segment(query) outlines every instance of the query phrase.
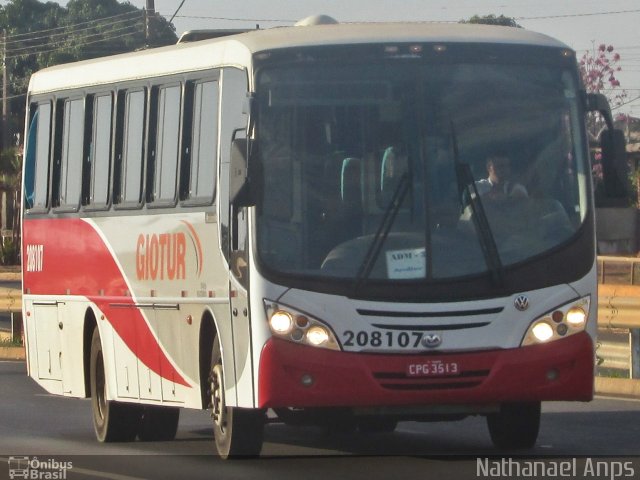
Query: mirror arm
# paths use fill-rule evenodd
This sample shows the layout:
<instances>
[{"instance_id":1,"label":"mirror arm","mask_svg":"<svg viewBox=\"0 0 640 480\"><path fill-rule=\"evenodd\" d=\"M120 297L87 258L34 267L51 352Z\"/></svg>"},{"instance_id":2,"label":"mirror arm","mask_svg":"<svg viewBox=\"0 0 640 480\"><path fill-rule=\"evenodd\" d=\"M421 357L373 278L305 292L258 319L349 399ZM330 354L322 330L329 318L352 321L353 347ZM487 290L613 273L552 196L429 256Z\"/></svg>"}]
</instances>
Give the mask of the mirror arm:
<instances>
[{"instance_id":1,"label":"mirror arm","mask_svg":"<svg viewBox=\"0 0 640 480\"><path fill-rule=\"evenodd\" d=\"M586 98L586 107L587 111L592 112L597 112L601 114L604 119L608 129L613 131L614 127L613 118L610 106L606 96L600 93L587 93Z\"/></svg>"}]
</instances>

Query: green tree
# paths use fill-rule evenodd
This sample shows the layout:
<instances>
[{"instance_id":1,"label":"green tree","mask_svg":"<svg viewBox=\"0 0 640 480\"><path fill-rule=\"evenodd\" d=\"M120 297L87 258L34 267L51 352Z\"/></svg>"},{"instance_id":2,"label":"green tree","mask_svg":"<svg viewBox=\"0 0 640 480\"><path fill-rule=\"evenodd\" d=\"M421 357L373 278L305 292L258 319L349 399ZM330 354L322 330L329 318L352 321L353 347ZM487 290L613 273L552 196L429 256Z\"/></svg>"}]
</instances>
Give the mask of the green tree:
<instances>
[{"instance_id":1,"label":"green tree","mask_svg":"<svg viewBox=\"0 0 640 480\"><path fill-rule=\"evenodd\" d=\"M493 14L488 15L480 16L479 15L475 15L468 20L461 20L460 23L479 24L483 24L492 25L513 27L522 28L514 19L510 17L506 17L503 15L497 16Z\"/></svg>"},{"instance_id":2,"label":"green tree","mask_svg":"<svg viewBox=\"0 0 640 480\"><path fill-rule=\"evenodd\" d=\"M10 74L9 82L12 96L10 111L15 119L10 126L12 136L20 132L24 124L24 97L18 97L26 93L30 76L36 71L49 66L114 54L129 52L153 46L169 45L177 41L174 26L156 14L151 20L152 28L147 37L144 11L128 3L120 3L116 0L70 0L65 9L54 2L43 3L37 0L11 0L4 6L0 6L0 27L6 30L8 38L7 45L7 58Z\"/></svg>"},{"instance_id":3,"label":"green tree","mask_svg":"<svg viewBox=\"0 0 640 480\"><path fill-rule=\"evenodd\" d=\"M0 154L0 193L5 192L14 204L14 208L18 209L20 170L18 151L11 148L20 143L20 135L24 128L25 110L25 97L30 77L35 71L54 65L176 43L175 27L157 14L149 19L150 27L147 31L145 12L127 2L121 3L116 0L70 0L65 8L51 1L44 3L37 0L9 0L6 5L0 7L0 28L7 32L6 55L10 92L7 99L10 112L6 135L11 141ZM12 245L18 245L19 224L12 227L15 233ZM7 257L0 249L0 260Z\"/></svg>"}]
</instances>

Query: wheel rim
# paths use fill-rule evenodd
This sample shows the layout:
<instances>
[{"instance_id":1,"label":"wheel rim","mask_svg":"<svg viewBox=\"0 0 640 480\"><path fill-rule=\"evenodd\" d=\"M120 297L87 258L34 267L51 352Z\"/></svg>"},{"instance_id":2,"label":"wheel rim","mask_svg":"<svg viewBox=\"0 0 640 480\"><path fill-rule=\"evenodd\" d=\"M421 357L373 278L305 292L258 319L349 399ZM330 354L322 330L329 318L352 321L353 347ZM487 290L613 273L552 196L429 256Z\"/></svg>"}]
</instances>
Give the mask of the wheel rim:
<instances>
[{"instance_id":1,"label":"wheel rim","mask_svg":"<svg viewBox=\"0 0 640 480\"><path fill-rule=\"evenodd\" d=\"M103 355L99 354L96 360L96 399L97 413L100 421L104 421L105 417L106 407L106 384L104 375L103 360L102 356Z\"/></svg>"},{"instance_id":2,"label":"wheel rim","mask_svg":"<svg viewBox=\"0 0 640 480\"><path fill-rule=\"evenodd\" d=\"M224 433L226 429L226 407L224 394L223 373L221 364L217 364L212 368L211 381L211 400L212 410L211 415L213 419L214 423L221 432Z\"/></svg>"}]
</instances>

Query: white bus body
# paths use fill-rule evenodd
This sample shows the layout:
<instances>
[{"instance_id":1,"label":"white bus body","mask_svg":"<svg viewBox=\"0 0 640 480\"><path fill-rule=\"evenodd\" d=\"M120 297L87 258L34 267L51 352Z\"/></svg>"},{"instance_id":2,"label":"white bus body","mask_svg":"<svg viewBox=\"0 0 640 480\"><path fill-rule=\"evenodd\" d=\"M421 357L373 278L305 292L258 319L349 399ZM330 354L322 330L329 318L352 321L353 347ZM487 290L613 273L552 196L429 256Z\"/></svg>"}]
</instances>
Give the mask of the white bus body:
<instances>
[{"instance_id":1,"label":"white bus body","mask_svg":"<svg viewBox=\"0 0 640 480\"><path fill-rule=\"evenodd\" d=\"M374 24L306 26L259 31L48 68L33 75L29 86L23 227L24 313L29 375L51 394L93 398L95 431L101 441L172 438L178 421L176 407L212 408L218 449L223 456L259 453L264 412L273 408L283 420L324 418L365 430L390 429L401 419L486 413L495 444L531 446L537 435L540 400L588 400L592 398L596 300L594 214L582 95L573 52L556 40L519 29L466 25ZM505 149L529 194L518 214L498 226L503 209L477 197L473 183L484 176L485 155ZM249 177L237 199L229 198L229 182L243 156ZM335 214L356 205L359 211L334 221ZM248 143L250 152L230 153Z\"/></svg>"}]
</instances>

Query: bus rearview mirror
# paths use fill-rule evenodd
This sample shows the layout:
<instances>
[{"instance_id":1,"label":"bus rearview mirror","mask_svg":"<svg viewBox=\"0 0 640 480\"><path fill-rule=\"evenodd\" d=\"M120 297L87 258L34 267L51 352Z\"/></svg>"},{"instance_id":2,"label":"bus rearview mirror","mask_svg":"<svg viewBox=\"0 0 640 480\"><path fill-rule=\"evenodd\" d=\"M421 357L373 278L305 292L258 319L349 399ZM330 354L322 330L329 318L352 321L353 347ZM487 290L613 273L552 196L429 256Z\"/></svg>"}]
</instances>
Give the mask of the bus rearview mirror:
<instances>
[{"instance_id":1,"label":"bus rearview mirror","mask_svg":"<svg viewBox=\"0 0 640 480\"><path fill-rule=\"evenodd\" d=\"M626 157L625 139L624 134L620 129L605 129L600 136L600 143L602 154L602 170L606 197L610 199L619 198L626 198L629 194L629 169Z\"/></svg>"},{"instance_id":2,"label":"bus rearview mirror","mask_svg":"<svg viewBox=\"0 0 640 480\"><path fill-rule=\"evenodd\" d=\"M229 179L229 193L230 203L236 206L248 206L252 205L252 200L249 176L248 161L248 140L244 138L232 140L231 149Z\"/></svg>"}]
</instances>

